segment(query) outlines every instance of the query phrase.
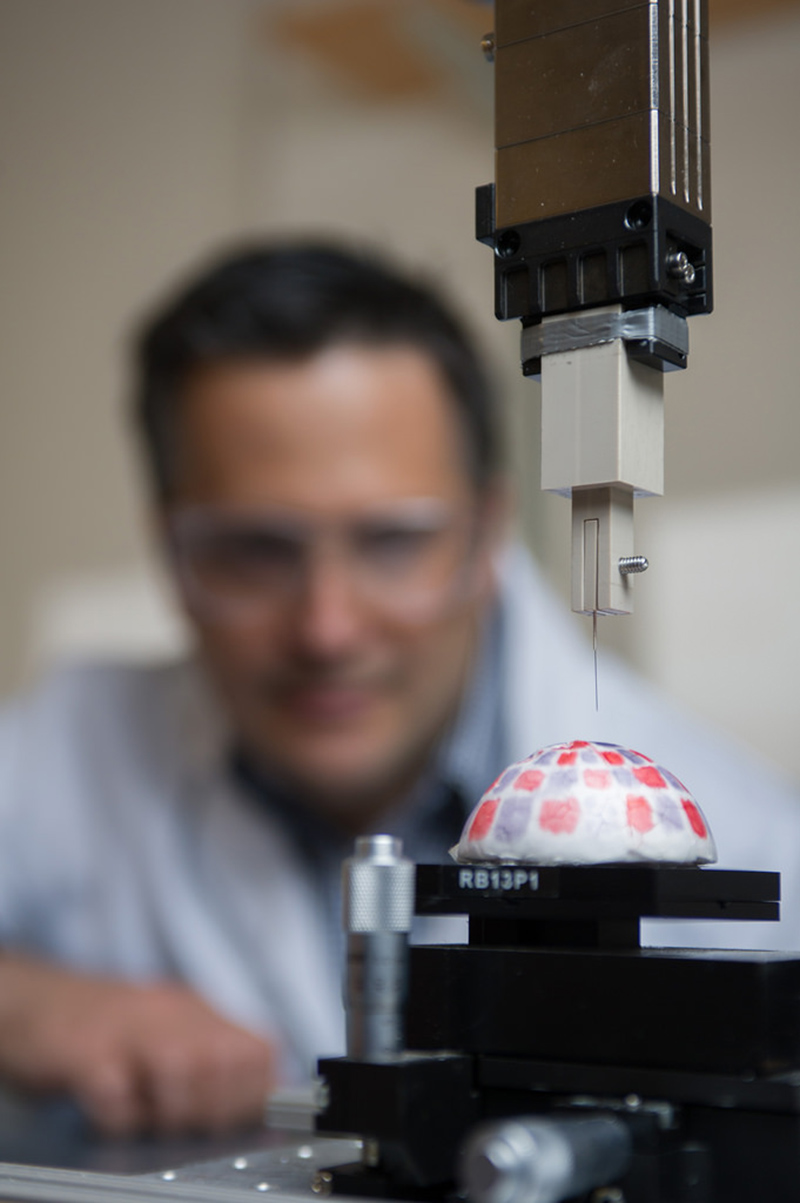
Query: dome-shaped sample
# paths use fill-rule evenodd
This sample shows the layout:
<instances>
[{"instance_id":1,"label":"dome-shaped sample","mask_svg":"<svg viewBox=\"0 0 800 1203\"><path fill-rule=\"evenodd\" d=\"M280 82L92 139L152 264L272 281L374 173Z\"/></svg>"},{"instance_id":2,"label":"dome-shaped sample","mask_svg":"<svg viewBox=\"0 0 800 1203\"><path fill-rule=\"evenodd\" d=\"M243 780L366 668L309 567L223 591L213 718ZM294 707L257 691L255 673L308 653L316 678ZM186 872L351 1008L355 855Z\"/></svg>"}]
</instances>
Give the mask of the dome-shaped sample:
<instances>
[{"instance_id":1,"label":"dome-shaped sample","mask_svg":"<svg viewBox=\"0 0 800 1203\"><path fill-rule=\"evenodd\" d=\"M483 796L466 823L459 842L450 853L460 863L493 862L545 865L658 862L668 864L693 865L716 861L716 848L704 817L690 793L674 775L643 754L611 744L582 741L549 746L505 770Z\"/></svg>"}]
</instances>

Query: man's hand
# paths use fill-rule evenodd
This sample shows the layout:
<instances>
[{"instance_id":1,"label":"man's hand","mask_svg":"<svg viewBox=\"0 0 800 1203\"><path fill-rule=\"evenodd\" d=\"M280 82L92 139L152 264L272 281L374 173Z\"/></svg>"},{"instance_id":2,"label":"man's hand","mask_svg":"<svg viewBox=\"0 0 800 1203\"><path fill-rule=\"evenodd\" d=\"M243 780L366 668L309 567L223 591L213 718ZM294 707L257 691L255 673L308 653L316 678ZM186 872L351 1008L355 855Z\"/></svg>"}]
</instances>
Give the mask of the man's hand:
<instances>
[{"instance_id":1,"label":"man's hand","mask_svg":"<svg viewBox=\"0 0 800 1203\"><path fill-rule=\"evenodd\" d=\"M70 1093L97 1127L108 1134L127 1134L143 1130L160 1132L219 1131L262 1119L267 1093L274 1084L274 1049L265 1041L223 1019L191 990L173 983L139 986L112 979L77 974L25 956L0 956L0 1076L17 1087L44 1093Z\"/></svg>"}]
</instances>

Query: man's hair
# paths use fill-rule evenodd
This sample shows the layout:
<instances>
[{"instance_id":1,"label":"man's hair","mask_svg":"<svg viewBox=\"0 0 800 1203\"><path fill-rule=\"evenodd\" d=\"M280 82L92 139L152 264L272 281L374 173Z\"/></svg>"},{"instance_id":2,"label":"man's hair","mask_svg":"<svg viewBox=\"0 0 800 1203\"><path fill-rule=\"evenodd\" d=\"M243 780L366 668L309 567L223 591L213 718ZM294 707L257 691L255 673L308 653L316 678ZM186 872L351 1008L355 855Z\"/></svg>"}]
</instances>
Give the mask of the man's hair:
<instances>
[{"instance_id":1,"label":"man's hair","mask_svg":"<svg viewBox=\"0 0 800 1203\"><path fill-rule=\"evenodd\" d=\"M183 288L144 324L137 341L135 414L157 493L162 501L170 501L176 493L177 412L183 387L190 374L203 365L236 359L303 360L335 344L410 345L429 356L447 382L463 426L471 476L477 488L484 486L498 467L498 439L494 400L485 369L465 328L431 289L401 275L373 255L322 244L283 244L259 245L222 258Z\"/></svg>"}]
</instances>

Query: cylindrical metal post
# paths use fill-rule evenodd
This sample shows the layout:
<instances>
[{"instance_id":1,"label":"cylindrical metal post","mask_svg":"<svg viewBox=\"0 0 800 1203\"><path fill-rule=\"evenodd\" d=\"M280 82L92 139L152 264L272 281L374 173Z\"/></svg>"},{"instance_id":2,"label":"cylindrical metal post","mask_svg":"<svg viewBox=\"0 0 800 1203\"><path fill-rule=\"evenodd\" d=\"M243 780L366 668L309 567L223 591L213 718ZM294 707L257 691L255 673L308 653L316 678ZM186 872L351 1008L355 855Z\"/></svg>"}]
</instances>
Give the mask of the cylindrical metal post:
<instances>
[{"instance_id":1,"label":"cylindrical metal post","mask_svg":"<svg viewBox=\"0 0 800 1203\"><path fill-rule=\"evenodd\" d=\"M347 937L347 963L344 995L347 1025L347 1053L350 1058L366 1061L389 1061L402 1051L404 1040L403 1024L408 972L408 937L414 912L415 867L412 861L402 856L402 840L388 835L358 837L354 854L343 863L343 922Z\"/></svg>"}]
</instances>

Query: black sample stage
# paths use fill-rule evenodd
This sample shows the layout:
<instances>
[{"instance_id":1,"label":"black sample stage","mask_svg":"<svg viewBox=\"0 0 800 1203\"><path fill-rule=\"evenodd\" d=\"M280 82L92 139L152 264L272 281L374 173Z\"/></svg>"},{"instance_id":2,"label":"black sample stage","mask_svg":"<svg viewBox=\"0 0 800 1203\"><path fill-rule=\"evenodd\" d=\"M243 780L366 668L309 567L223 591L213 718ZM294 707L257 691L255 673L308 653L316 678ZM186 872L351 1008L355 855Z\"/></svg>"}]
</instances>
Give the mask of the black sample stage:
<instances>
[{"instance_id":1,"label":"black sample stage","mask_svg":"<svg viewBox=\"0 0 800 1203\"><path fill-rule=\"evenodd\" d=\"M437 1199L449 1196L460 1143L476 1122L501 1117L614 1113L629 1126L635 1148L630 1167L617 1184L627 1203L740 1203L757 1198L789 1203L800 1196L800 956L772 953L639 948L641 918L777 919L779 908L778 874L651 866L547 867L489 865L417 867L416 909L419 914L467 914L470 944L412 947L406 1053L380 1066L340 1058L320 1063L331 1097L319 1128L362 1133L374 1142L375 1165L334 1171L334 1189L349 1193Z\"/></svg>"}]
</instances>

